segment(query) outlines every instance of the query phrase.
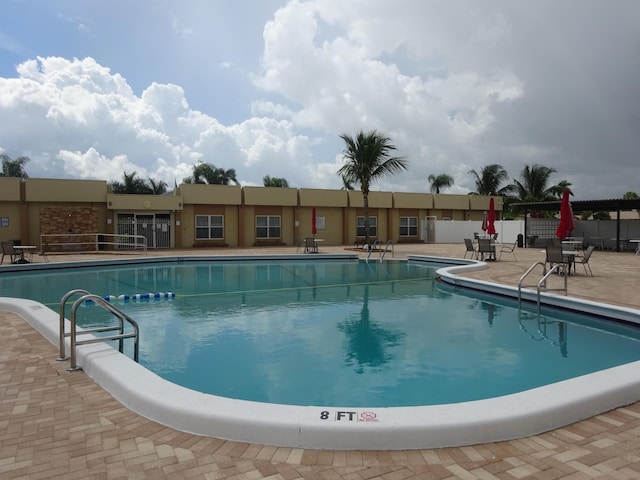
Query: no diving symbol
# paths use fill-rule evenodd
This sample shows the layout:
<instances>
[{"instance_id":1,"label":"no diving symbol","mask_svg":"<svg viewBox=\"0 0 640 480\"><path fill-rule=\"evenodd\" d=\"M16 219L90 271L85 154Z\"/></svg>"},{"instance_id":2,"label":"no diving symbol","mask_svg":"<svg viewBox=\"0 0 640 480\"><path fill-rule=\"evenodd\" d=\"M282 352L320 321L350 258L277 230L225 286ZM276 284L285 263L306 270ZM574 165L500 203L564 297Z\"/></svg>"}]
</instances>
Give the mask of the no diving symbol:
<instances>
[{"instance_id":1,"label":"no diving symbol","mask_svg":"<svg viewBox=\"0 0 640 480\"><path fill-rule=\"evenodd\" d=\"M359 416L359 421L368 422L373 422L378 421L378 419L376 413L372 412L361 412Z\"/></svg>"}]
</instances>

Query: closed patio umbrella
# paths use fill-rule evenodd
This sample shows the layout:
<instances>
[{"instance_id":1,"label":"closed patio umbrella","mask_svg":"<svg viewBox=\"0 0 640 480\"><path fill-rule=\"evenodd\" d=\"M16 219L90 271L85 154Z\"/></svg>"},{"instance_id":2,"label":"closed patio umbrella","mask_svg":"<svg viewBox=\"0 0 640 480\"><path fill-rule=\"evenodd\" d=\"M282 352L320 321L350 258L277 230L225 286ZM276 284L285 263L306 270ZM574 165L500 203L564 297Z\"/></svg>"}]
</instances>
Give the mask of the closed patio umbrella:
<instances>
[{"instance_id":1,"label":"closed patio umbrella","mask_svg":"<svg viewBox=\"0 0 640 480\"><path fill-rule=\"evenodd\" d=\"M316 209L314 206L312 209L312 227L311 231L313 236L315 236L317 233L316 214Z\"/></svg>"},{"instance_id":2,"label":"closed patio umbrella","mask_svg":"<svg viewBox=\"0 0 640 480\"><path fill-rule=\"evenodd\" d=\"M483 214L483 218L482 222L481 229L486 232L488 225L488 216L486 211L484 211Z\"/></svg>"},{"instance_id":3,"label":"closed patio umbrella","mask_svg":"<svg viewBox=\"0 0 640 480\"><path fill-rule=\"evenodd\" d=\"M495 228L494 221L495 223L495 212L494 199L495 198L491 197L489 203L489 208L487 220L487 226L486 233L489 235L493 235L496 233Z\"/></svg>"},{"instance_id":4,"label":"closed patio umbrella","mask_svg":"<svg viewBox=\"0 0 640 480\"><path fill-rule=\"evenodd\" d=\"M571 204L569 200L569 195L573 195L569 189L565 189L562 196L560 215L560 222L556 232L556 236L561 239L564 239L570 235L575 226L575 222Z\"/></svg>"}]
</instances>

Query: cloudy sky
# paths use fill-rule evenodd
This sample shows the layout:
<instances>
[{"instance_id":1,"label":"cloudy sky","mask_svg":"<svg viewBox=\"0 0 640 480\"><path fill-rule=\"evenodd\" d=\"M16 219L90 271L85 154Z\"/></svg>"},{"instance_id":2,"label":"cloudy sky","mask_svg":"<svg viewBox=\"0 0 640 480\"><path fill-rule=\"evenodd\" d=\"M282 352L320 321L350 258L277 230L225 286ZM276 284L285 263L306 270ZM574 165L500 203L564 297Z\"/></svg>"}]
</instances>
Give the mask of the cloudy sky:
<instances>
[{"instance_id":1,"label":"cloudy sky","mask_svg":"<svg viewBox=\"0 0 640 480\"><path fill-rule=\"evenodd\" d=\"M199 160L234 170L242 185L262 185L262 176L284 177L292 187L339 188L343 185L336 173L343 161L340 134L375 129L386 133L410 163L407 173L386 178L373 186L379 190L421 192L429 191L428 175L447 173L456 181L448 193L465 193L476 189L469 170L498 162L515 178L525 165L538 164L557 169L552 181L571 181L577 199L621 197L626 191L640 192L640 3L636 0L493 1L369 0L2 0L0 11L0 152L31 157L26 169L31 177L121 180L125 171L178 185Z\"/></svg>"}]
</instances>

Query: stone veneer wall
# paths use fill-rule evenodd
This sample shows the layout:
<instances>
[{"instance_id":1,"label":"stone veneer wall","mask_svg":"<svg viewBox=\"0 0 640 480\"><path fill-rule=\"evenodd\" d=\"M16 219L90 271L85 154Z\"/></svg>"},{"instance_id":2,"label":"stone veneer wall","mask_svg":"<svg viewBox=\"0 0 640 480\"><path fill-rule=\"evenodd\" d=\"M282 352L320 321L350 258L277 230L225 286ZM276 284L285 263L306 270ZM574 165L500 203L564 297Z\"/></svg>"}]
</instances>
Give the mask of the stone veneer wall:
<instances>
[{"instance_id":1,"label":"stone veneer wall","mask_svg":"<svg viewBox=\"0 0 640 480\"><path fill-rule=\"evenodd\" d=\"M45 249L50 252L61 251L65 252L95 250L93 246L96 239L95 235L98 231L98 213L96 208L92 207L41 207L39 216L40 234L55 234L64 236L44 238L47 245ZM86 233L92 235L78 235Z\"/></svg>"}]
</instances>

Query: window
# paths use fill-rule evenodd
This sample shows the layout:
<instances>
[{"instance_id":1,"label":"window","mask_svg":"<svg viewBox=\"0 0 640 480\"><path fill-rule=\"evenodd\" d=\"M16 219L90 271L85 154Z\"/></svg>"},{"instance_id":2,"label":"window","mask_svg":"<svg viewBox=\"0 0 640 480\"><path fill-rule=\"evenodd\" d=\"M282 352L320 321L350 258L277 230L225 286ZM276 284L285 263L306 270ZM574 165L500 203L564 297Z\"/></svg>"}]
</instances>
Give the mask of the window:
<instances>
[{"instance_id":1,"label":"window","mask_svg":"<svg viewBox=\"0 0 640 480\"><path fill-rule=\"evenodd\" d=\"M369 236L376 237L377 235L377 217L373 216L369 216ZM365 236L365 226L364 228L365 217L363 216L357 218L357 229L356 236L361 237Z\"/></svg>"},{"instance_id":2,"label":"window","mask_svg":"<svg viewBox=\"0 0 640 480\"><path fill-rule=\"evenodd\" d=\"M196 221L196 240L203 240L224 239L224 215L196 215L195 219Z\"/></svg>"},{"instance_id":3,"label":"window","mask_svg":"<svg viewBox=\"0 0 640 480\"><path fill-rule=\"evenodd\" d=\"M400 224L399 237L417 237L418 233L418 217L400 217Z\"/></svg>"},{"instance_id":4,"label":"window","mask_svg":"<svg viewBox=\"0 0 640 480\"><path fill-rule=\"evenodd\" d=\"M281 216L256 215L256 239L279 239L281 236Z\"/></svg>"}]
</instances>

